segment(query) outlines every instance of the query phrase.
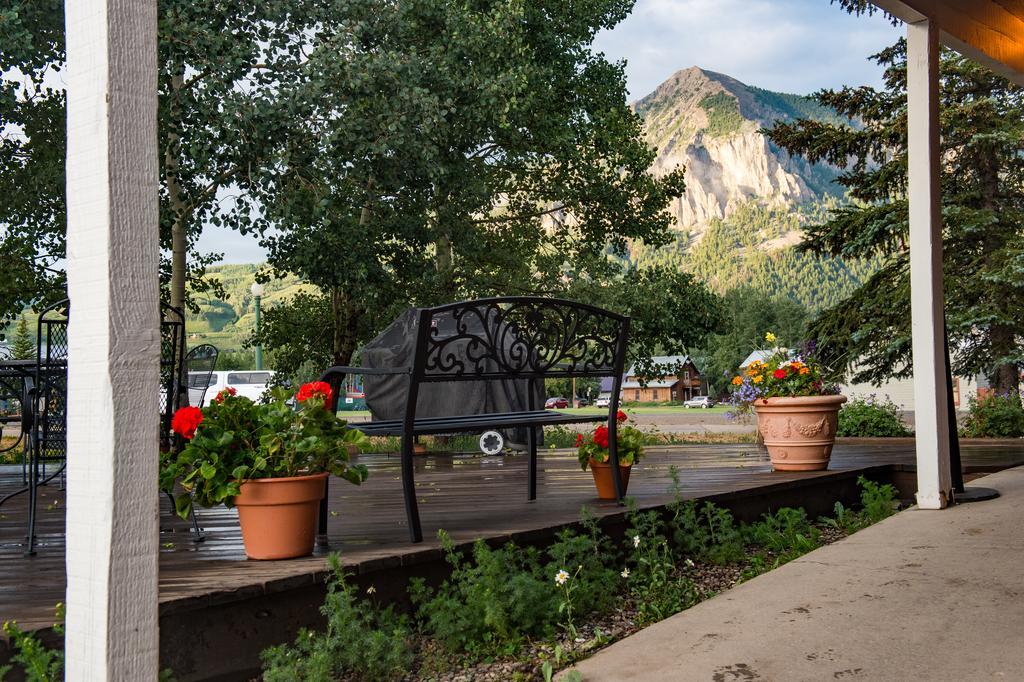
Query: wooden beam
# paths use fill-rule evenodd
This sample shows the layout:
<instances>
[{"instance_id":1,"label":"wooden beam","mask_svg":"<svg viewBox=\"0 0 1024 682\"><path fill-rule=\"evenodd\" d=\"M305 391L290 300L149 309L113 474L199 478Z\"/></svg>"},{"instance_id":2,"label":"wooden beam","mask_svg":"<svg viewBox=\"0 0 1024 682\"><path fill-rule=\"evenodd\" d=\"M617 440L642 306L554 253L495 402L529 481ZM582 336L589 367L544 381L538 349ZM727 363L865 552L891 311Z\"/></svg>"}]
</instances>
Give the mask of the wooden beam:
<instances>
[{"instance_id":1,"label":"wooden beam","mask_svg":"<svg viewBox=\"0 0 1024 682\"><path fill-rule=\"evenodd\" d=\"M156 680L158 673L157 581L158 577L158 401L159 397L158 234L156 0L66 0L67 84L67 267L70 308L67 429L68 433L66 678L78 680Z\"/></svg>"},{"instance_id":2,"label":"wooden beam","mask_svg":"<svg viewBox=\"0 0 1024 682\"><path fill-rule=\"evenodd\" d=\"M908 143L910 262L916 448L918 485L917 504L922 509L942 509L950 503L952 485L949 464L949 441L944 350L942 239L940 192L939 67L938 25L926 20L907 25Z\"/></svg>"},{"instance_id":3,"label":"wooden beam","mask_svg":"<svg viewBox=\"0 0 1024 682\"><path fill-rule=\"evenodd\" d=\"M1024 85L1024 3L1019 0L873 0L874 4L908 23L915 23L927 18L939 26L941 43L981 63L1014 82Z\"/></svg>"}]
</instances>

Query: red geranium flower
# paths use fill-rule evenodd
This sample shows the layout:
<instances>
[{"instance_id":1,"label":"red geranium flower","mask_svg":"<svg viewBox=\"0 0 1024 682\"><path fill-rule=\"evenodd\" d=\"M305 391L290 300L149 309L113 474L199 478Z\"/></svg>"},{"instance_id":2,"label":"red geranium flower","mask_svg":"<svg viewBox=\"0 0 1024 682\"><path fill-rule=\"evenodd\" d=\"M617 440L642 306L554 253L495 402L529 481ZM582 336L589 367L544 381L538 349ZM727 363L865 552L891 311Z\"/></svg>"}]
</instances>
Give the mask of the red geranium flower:
<instances>
[{"instance_id":1,"label":"red geranium flower","mask_svg":"<svg viewBox=\"0 0 1024 682\"><path fill-rule=\"evenodd\" d=\"M608 448L609 439L608 428L604 425L599 425L595 430L593 437L594 443L603 448Z\"/></svg>"},{"instance_id":2,"label":"red geranium flower","mask_svg":"<svg viewBox=\"0 0 1024 682\"><path fill-rule=\"evenodd\" d=\"M624 411L620 410L619 409L616 416L616 420L619 422L624 422L628 420L628 416Z\"/></svg>"},{"instance_id":3,"label":"red geranium flower","mask_svg":"<svg viewBox=\"0 0 1024 682\"><path fill-rule=\"evenodd\" d=\"M330 403L332 396L332 391L329 384L321 381L307 383L301 386L299 391L296 396L297 401L303 402L314 397L323 398L325 405Z\"/></svg>"},{"instance_id":4,"label":"red geranium flower","mask_svg":"<svg viewBox=\"0 0 1024 682\"><path fill-rule=\"evenodd\" d=\"M582 445L584 441L584 438L582 434L577 434L576 441L576 446L578 447Z\"/></svg>"},{"instance_id":5,"label":"red geranium flower","mask_svg":"<svg viewBox=\"0 0 1024 682\"><path fill-rule=\"evenodd\" d=\"M773 376L777 379L784 379L787 375L786 370L779 368L781 369L777 369L773 372Z\"/></svg>"},{"instance_id":6,"label":"red geranium flower","mask_svg":"<svg viewBox=\"0 0 1024 682\"><path fill-rule=\"evenodd\" d=\"M194 437L196 430L203 420L203 415L201 411L198 407L186 406L177 410L172 419L172 430L183 437L190 440Z\"/></svg>"},{"instance_id":7,"label":"red geranium flower","mask_svg":"<svg viewBox=\"0 0 1024 682\"><path fill-rule=\"evenodd\" d=\"M237 390L232 387L227 387L218 392L214 399L214 402L219 403L223 403L225 399L229 396L234 396L237 394Z\"/></svg>"}]
</instances>

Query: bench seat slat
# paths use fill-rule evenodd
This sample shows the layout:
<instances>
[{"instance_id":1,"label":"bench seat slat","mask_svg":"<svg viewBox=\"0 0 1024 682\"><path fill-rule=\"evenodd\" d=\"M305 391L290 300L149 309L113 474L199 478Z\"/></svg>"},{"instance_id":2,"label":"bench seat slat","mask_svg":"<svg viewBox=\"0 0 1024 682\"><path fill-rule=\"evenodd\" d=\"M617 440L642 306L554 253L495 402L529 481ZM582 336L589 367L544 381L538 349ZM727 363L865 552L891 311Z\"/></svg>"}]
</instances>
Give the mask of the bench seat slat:
<instances>
[{"instance_id":1,"label":"bench seat slat","mask_svg":"<svg viewBox=\"0 0 1024 682\"><path fill-rule=\"evenodd\" d=\"M427 418L420 418L415 421L413 432L418 435L440 434L467 431L471 432L495 428L508 428L598 422L607 421L607 415L579 415L567 414L549 410L538 410L525 412L493 413ZM349 427L360 431L367 435L401 435L403 423L401 419L369 422L349 422Z\"/></svg>"}]
</instances>

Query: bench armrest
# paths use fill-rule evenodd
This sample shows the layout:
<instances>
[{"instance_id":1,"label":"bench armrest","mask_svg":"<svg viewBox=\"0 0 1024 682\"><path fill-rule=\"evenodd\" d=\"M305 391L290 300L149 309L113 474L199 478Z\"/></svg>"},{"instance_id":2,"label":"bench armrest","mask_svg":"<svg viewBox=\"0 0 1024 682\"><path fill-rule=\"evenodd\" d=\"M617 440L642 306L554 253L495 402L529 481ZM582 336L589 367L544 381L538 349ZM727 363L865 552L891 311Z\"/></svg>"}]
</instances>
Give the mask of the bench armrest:
<instances>
[{"instance_id":1,"label":"bench armrest","mask_svg":"<svg viewBox=\"0 0 1024 682\"><path fill-rule=\"evenodd\" d=\"M327 381L331 376L340 374L343 375L353 374L368 375L398 375L403 374L408 375L412 373L411 367L381 368L373 368L342 366L333 366L324 371L321 376L321 380Z\"/></svg>"}]
</instances>

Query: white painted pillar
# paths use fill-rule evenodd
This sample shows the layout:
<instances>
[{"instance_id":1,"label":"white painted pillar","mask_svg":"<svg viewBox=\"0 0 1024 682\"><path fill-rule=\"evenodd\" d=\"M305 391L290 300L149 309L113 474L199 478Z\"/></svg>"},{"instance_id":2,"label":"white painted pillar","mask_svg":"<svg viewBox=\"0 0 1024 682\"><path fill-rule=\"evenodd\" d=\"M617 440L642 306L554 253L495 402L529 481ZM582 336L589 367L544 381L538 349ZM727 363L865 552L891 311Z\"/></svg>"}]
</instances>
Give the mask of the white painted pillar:
<instances>
[{"instance_id":1,"label":"white painted pillar","mask_svg":"<svg viewBox=\"0 0 1024 682\"><path fill-rule=\"evenodd\" d=\"M917 504L921 509L942 509L951 501L950 451L944 357L942 234L940 195L939 65L939 31L934 22L924 21L908 24L908 120L910 265L917 474L918 481Z\"/></svg>"},{"instance_id":2,"label":"white painted pillar","mask_svg":"<svg viewBox=\"0 0 1024 682\"><path fill-rule=\"evenodd\" d=\"M67 178L67 269L70 300L68 428L66 680L156 680L158 672L158 376L159 372L158 259L156 0L66 0L68 115Z\"/></svg>"}]
</instances>

